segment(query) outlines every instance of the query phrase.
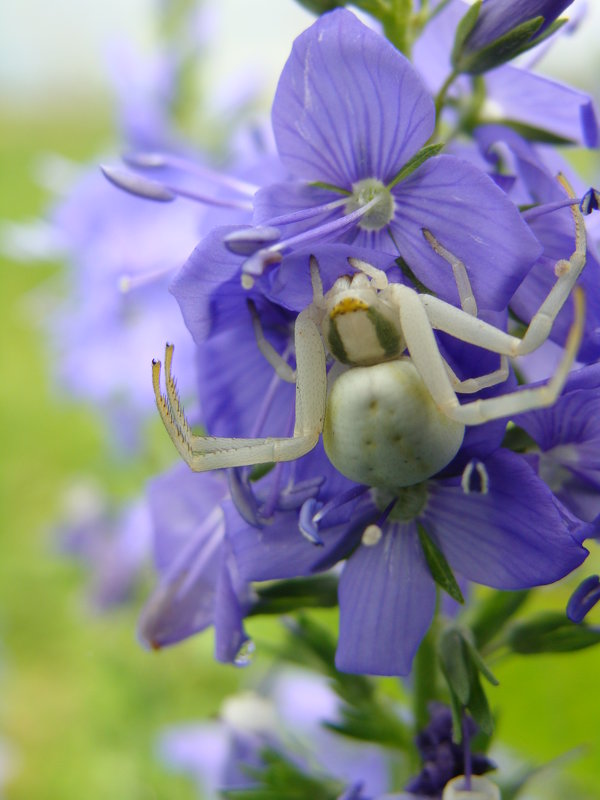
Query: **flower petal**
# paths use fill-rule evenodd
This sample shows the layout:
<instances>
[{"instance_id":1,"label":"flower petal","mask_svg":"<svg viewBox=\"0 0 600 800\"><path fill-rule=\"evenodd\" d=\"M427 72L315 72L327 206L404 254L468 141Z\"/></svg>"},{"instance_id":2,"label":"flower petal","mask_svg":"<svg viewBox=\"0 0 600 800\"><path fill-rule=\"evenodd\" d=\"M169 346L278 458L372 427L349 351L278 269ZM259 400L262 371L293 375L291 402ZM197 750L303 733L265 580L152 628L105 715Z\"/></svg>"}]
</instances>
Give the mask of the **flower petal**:
<instances>
[{"instance_id":1,"label":"flower petal","mask_svg":"<svg viewBox=\"0 0 600 800\"><path fill-rule=\"evenodd\" d=\"M150 501L155 530L155 555L161 579L145 606L139 622L140 638L154 647L161 647L178 641L204 629L214 623L215 590L221 565L224 534L224 522L219 503L226 490L226 483L212 474L195 475L182 465L153 481L150 486Z\"/></svg>"},{"instance_id":2,"label":"flower petal","mask_svg":"<svg viewBox=\"0 0 600 800\"><path fill-rule=\"evenodd\" d=\"M216 290L227 284L229 294L239 295L240 303L245 302L246 293L241 284L240 276L243 258L229 251L223 241L227 234L240 229L233 226L229 226L215 229L199 243L172 282L170 290L179 303L184 320L196 343L202 342L211 332L215 323L211 310L211 300Z\"/></svg>"},{"instance_id":3,"label":"flower petal","mask_svg":"<svg viewBox=\"0 0 600 800\"><path fill-rule=\"evenodd\" d=\"M430 498L422 518L428 532L436 538L451 566L470 580L501 589L518 589L550 583L559 579L578 566L586 558L587 550L576 543L571 534L569 523L559 509L550 491L523 458L509 451L501 450L485 462L489 480L488 492L465 494L460 485L443 484L431 485Z\"/></svg>"},{"instance_id":4,"label":"flower petal","mask_svg":"<svg viewBox=\"0 0 600 800\"><path fill-rule=\"evenodd\" d=\"M291 54L282 72L273 105L272 117L275 136L281 159L295 175L310 180L326 182L349 189L351 183L370 176L389 182L426 141L432 133L434 122L433 102L413 67L387 40L364 25L351 13L341 8L320 18L295 40Z\"/></svg>"},{"instance_id":5,"label":"flower petal","mask_svg":"<svg viewBox=\"0 0 600 800\"><path fill-rule=\"evenodd\" d=\"M487 74L485 78L488 94L491 100L490 110L495 118L517 122L546 131L583 146L594 147L598 146L598 122L596 109L590 96L571 87L529 71L510 66L504 66Z\"/></svg>"},{"instance_id":6,"label":"flower petal","mask_svg":"<svg viewBox=\"0 0 600 800\"><path fill-rule=\"evenodd\" d=\"M433 287L440 296L454 303L458 303L458 295L452 272L447 262L435 253L422 234L424 228L430 230L442 245L465 263L480 308L499 310L505 307L522 279L541 253L541 247L513 204L489 177L467 162L452 156L442 155L430 159L393 189L396 211L391 227L400 252L419 279L427 286Z\"/></svg>"},{"instance_id":7,"label":"flower petal","mask_svg":"<svg viewBox=\"0 0 600 800\"><path fill-rule=\"evenodd\" d=\"M433 618L436 599L435 584L428 570L418 537L415 524L389 528L377 545L369 546L360 545L345 565L339 585L340 629L336 661L337 668L345 672L390 675L405 675L409 673L414 655Z\"/></svg>"},{"instance_id":8,"label":"flower petal","mask_svg":"<svg viewBox=\"0 0 600 800\"><path fill-rule=\"evenodd\" d=\"M226 313L231 324L219 334L210 336L197 351L198 387L202 422L211 436L236 436L245 437L268 436L286 436L290 434L290 421L295 401L295 386L278 378L272 366L259 351L246 303L248 293L242 297L219 291L215 297L215 305L219 305L219 314ZM293 341L293 321L291 315L257 297L257 310L265 336L280 354L290 349ZM231 306L231 312L223 310Z\"/></svg>"}]
</instances>

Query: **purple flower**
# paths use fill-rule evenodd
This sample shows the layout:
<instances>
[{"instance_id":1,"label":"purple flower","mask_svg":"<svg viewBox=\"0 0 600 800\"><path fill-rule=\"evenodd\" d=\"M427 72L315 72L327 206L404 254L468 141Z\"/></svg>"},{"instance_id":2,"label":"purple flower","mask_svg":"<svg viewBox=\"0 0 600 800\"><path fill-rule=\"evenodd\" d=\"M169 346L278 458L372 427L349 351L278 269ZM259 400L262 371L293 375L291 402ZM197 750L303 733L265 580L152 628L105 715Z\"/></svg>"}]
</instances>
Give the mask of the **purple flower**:
<instances>
[{"instance_id":1,"label":"purple flower","mask_svg":"<svg viewBox=\"0 0 600 800\"><path fill-rule=\"evenodd\" d=\"M534 36L539 36L574 0L483 0L476 24L468 36L464 46L466 52L472 53L485 47L524 23L537 17L542 17L543 21L540 27L536 30Z\"/></svg>"},{"instance_id":2,"label":"purple flower","mask_svg":"<svg viewBox=\"0 0 600 800\"><path fill-rule=\"evenodd\" d=\"M562 395L553 406L515 417L515 423L524 429L539 447L539 452L531 457L540 475L563 504L581 519L588 523L594 523L600 512L600 365L592 365L572 373ZM584 529L589 536L594 532Z\"/></svg>"},{"instance_id":3,"label":"purple flower","mask_svg":"<svg viewBox=\"0 0 600 800\"><path fill-rule=\"evenodd\" d=\"M346 492L312 515L313 525L328 551L318 560L299 562L298 535L290 524L272 529L267 524L262 532L232 530L232 546L241 574L248 580L262 580L297 575L329 568L335 559L347 558L339 584L340 630L336 664L341 671L390 675L408 674L415 651L433 619L437 592L419 539L419 524L445 556L451 567L468 580L503 589L517 589L556 581L581 563L588 552L572 538L577 522L563 514L550 491L521 456L500 449L482 460L471 459L464 468L400 491L394 497L376 489L358 496ZM352 497L352 505L344 508L345 497ZM339 523L346 516L346 531ZM329 540L330 533L336 537L332 545Z\"/></svg>"},{"instance_id":4,"label":"purple flower","mask_svg":"<svg viewBox=\"0 0 600 800\"><path fill-rule=\"evenodd\" d=\"M145 202L131 197L109 185L98 171L86 176L54 213L54 224L60 230L70 263L70 295L49 322L58 356L61 384L80 397L91 398L102 407L127 415L128 425L137 427L141 418L153 410L152 396L148 391L148 365L157 348L163 346L166 330L181 343L181 359L192 361L192 344L179 317L178 310L167 290L169 277L183 262L198 238L201 228L202 209L190 203L175 206Z\"/></svg>"},{"instance_id":5,"label":"purple flower","mask_svg":"<svg viewBox=\"0 0 600 800\"><path fill-rule=\"evenodd\" d=\"M453 728L452 715L449 708L440 703L432 703L429 708L430 720L428 724L416 737L416 744L423 763L423 770L406 785L406 790L421 797L432 798L440 798L444 787L453 778L465 773L465 760L464 743L458 744L453 740ZM496 767L484 754L471 754L471 774L481 775ZM463 729L470 740L477 732L477 727L470 717L464 716Z\"/></svg>"},{"instance_id":6,"label":"purple flower","mask_svg":"<svg viewBox=\"0 0 600 800\"><path fill-rule=\"evenodd\" d=\"M195 475L181 465L150 483L148 493L154 528L154 557L160 580L143 611L139 623L139 634L142 641L155 649L169 645L214 625L216 639L215 650L218 661L243 661L243 647L247 639L242 622L245 611L249 605L249 589L239 575L225 538L225 522L221 504L228 492L227 483L222 475Z\"/></svg>"},{"instance_id":7,"label":"purple flower","mask_svg":"<svg viewBox=\"0 0 600 800\"><path fill-rule=\"evenodd\" d=\"M491 161L500 164L515 177L509 193L515 202L531 207L522 215L543 247L543 252L510 301L510 308L522 322L528 323L539 308L539 299L549 292L555 278L554 267L559 260L569 257L574 248L575 232L572 214L568 204L574 201L566 196L556 177L560 173L568 175L576 192L584 193L581 180L573 174L566 162L550 148L532 145L510 128L499 125L485 125L474 130L475 139L481 150ZM600 298L596 289L600 281L600 264L592 249L588 248L585 268L578 280L586 295L586 311L583 341L577 356L581 363L596 361L600 356ZM550 338L561 345L565 342L574 318L572 304L566 303L559 313L552 327Z\"/></svg>"},{"instance_id":8,"label":"purple flower","mask_svg":"<svg viewBox=\"0 0 600 800\"><path fill-rule=\"evenodd\" d=\"M315 777L320 773L350 785L349 791L357 791L358 784L373 796L379 796L387 786L388 759L378 746L350 740L333 734L324 727L323 722L336 722L339 718L339 702L324 678L306 672L281 670L269 682L269 694L265 697L249 692L227 698L216 722L174 726L160 735L159 756L170 768L192 775L202 792L202 796L217 797L219 790L250 787L257 784L247 771L248 766L260 769L264 764L260 753L267 747L275 750L299 769ZM348 794L353 798L367 800L363 794Z\"/></svg>"},{"instance_id":9,"label":"purple flower","mask_svg":"<svg viewBox=\"0 0 600 800\"><path fill-rule=\"evenodd\" d=\"M592 608L597 604L600 599L600 577L596 574L583 580L571 596L568 603L566 611L567 617L572 621L576 623L581 623Z\"/></svg>"},{"instance_id":10,"label":"purple flower","mask_svg":"<svg viewBox=\"0 0 600 800\"><path fill-rule=\"evenodd\" d=\"M423 284L433 286L444 299L456 300L456 288L445 264L424 239L423 227L466 263L480 307L501 309L539 253L538 245L523 223L516 209L488 177L467 163L450 156L435 156L402 172L432 135L435 121L433 101L410 63L386 40L359 22L349 11L339 9L322 17L297 38L280 78L272 110L273 129L280 157L295 179L266 187L257 194L254 223L280 235L278 240L259 248L246 262L244 270L254 276L291 249L314 247L317 242L336 239L403 257Z\"/></svg>"},{"instance_id":11,"label":"purple flower","mask_svg":"<svg viewBox=\"0 0 600 800\"><path fill-rule=\"evenodd\" d=\"M149 559L150 551L151 525L147 506L143 499L115 514L111 514L104 499L92 488L81 484L71 487L67 497L67 516L58 529L59 543L63 552L76 558L86 566L89 572L89 585L86 592L95 611L104 611L130 600L141 574Z\"/></svg>"},{"instance_id":12,"label":"purple flower","mask_svg":"<svg viewBox=\"0 0 600 800\"><path fill-rule=\"evenodd\" d=\"M478 78L484 91L483 103L477 106L478 124L502 122L525 125L532 131L546 131L573 143L594 147L598 145L598 122L594 103L589 95L524 68L505 65L488 72ZM461 0L454 0L425 27L414 48L414 62L431 92L437 94L452 71L451 54L457 25L469 6ZM473 103L472 79L460 75L449 88L448 97L454 101L445 113L456 123L455 106ZM513 15L506 17L512 25Z\"/></svg>"},{"instance_id":13,"label":"purple flower","mask_svg":"<svg viewBox=\"0 0 600 800\"><path fill-rule=\"evenodd\" d=\"M266 746L275 744L278 721L275 710L270 701L248 692L227 699L222 708L220 720L212 722L179 724L166 729L161 735L158 742L159 757L171 770L189 775L197 785L202 797L215 798L221 797L221 790L249 788L257 782L249 775L248 768L259 769L264 765L260 753Z\"/></svg>"}]
</instances>

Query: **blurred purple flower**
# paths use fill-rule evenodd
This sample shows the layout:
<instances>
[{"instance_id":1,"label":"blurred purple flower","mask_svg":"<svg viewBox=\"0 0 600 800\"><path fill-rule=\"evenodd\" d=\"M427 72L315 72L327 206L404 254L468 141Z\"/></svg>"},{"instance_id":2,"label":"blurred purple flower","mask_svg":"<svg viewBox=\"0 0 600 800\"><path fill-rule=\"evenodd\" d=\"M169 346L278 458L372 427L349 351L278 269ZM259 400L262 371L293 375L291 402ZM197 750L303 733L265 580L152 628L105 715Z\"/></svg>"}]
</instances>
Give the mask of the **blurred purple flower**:
<instances>
[{"instance_id":1,"label":"blurred purple flower","mask_svg":"<svg viewBox=\"0 0 600 800\"><path fill-rule=\"evenodd\" d=\"M250 787L255 784L246 767L261 767L261 751L268 747L273 748L289 759L299 768L314 776L320 772L349 785L350 797L366 800L365 795L356 793L359 784L370 797L380 796L387 786L389 758L378 746L339 737L322 726L326 722L336 722L339 718L339 700L329 687L324 677L297 670L281 670L270 679L267 697L248 692L228 698L223 705L219 722L173 726L162 734L159 743L159 756L170 768L187 773L194 779L203 796L211 799L218 796L219 790Z\"/></svg>"},{"instance_id":2,"label":"blurred purple flower","mask_svg":"<svg viewBox=\"0 0 600 800\"><path fill-rule=\"evenodd\" d=\"M79 560L89 570L89 583L87 590L93 609L100 611L105 611L130 599L144 569L149 564L151 530L150 519L147 506L143 500L126 507L116 515L110 512L102 497L92 490L82 485L72 487L67 497L66 517L57 530L61 551Z\"/></svg>"},{"instance_id":3,"label":"blurred purple flower","mask_svg":"<svg viewBox=\"0 0 600 800\"><path fill-rule=\"evenodd\" d=\"M228 492L226 480L219 474L196 475L181 465L150 482L148 494L154 529L154 558L160 581L144 607L139 623L139 636L144 643L155 649L169 645L214 625L216 639L215 652L217 660L231 662L238 658L247 638L243 628L243 616L249 605L249 588L239 576L225 537L225 520L221 504Z\"/></svg>"},{"instance_id":4,"label":"blurred purple flower","mask_svg":"<svg viewBox=\"0 0 600 800\"><path fill-rule=\"evenodd\" d=\"M538 472L561 502L582 520L593 525L592 529L584 528L583 532L589 535L595 535L598 528L597 518L600 514L600 364L585 367L571 374L564 391L553 406L517 416L514 421L527 432L539 448L539 453L534 453L530 457Z\"/></svg>"},{"instance_id":5,"label":"blurred purple flower","mask_svg":"<svg viewBox=\"0 0 600 800\"><path fill-rule=\"evenodd\" d=\"M521 67L504 65L479 76L484 91L483 102L478 108L478 123L495 122L517 123L555 135L573 143L593 147L599 143L597 113L592 98L587 94ZM457 25L469 7L463 0L452 0L425 28L414 47L414 62L430 91L436 95L452 71L451 54ZM461 75L451 85L447 95L454 101L445 113L456 116L455 106L473 101L472 79ZM503 18L513 25L513 15Z\"/></svg>"}]
</instances>

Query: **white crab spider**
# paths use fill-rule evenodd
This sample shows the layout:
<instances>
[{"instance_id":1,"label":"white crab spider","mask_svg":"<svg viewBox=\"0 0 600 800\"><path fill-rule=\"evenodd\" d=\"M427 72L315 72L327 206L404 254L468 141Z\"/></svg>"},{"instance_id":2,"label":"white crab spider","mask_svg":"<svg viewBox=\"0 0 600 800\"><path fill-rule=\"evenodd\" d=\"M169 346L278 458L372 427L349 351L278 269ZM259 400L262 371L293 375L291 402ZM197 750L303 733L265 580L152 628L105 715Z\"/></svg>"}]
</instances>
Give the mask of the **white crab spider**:
<instances>
[{"instance_id":1,"label":"white crab spider","mask_svg":"<svg viewBox=\"0 0 600 800\"><path fill-rule=\"evenodd\" d=\"M340 277L325 295L316 259L309 259L314 301L298 315L295 325L296 368L295 372L264 338L256 314L252 315L259 349L282 378L296 383L295 422L293 437L249 439L194 436L185 417L171 373L173 345L167 345L165 363L166 396L160 392L160 361L153 362L153 384L158 408L167 431L182 457L194 471L294 460L313 450L322 433L327 456L339 471L351 479L373 487L394 490L422 482L448 464L460 448L466 425L475 425L553 404L561 391L581 341L583 325L583 294L575 289L575 316L558 369L546 385L461 404L455 392L468 393L503 382L508 374L507 358L531 353L547 339L556 316L570 294L585 263L586 237L582 214L575 204L572 209L576 230L576 247L569 260L561 260L554 266L557 280L520 339L477 318L475 303L464 265L444 248L429 232L423 232L432 246L453 268L462 308L398 283L389 283L384 272L360 260L349 259L358 274ZM499 370L467 381L459 381L440 354L434 334L434 328L502 356ZM341 367L331 371L338 376L328 384L324 344Z\"/></svg>"}]
</instances>

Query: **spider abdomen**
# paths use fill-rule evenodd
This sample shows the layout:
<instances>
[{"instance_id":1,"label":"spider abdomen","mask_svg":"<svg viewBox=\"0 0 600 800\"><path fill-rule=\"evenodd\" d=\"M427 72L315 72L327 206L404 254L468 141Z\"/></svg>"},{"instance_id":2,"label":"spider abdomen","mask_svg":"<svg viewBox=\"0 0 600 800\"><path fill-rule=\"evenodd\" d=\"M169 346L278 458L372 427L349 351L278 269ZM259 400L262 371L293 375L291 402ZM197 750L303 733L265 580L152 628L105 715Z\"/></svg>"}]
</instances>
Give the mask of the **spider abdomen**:
<instances>
[{"instance_id":1,"label":"spider abdomen","mask_svg":"<svg viewBox=\"0 0 600 800\"><path fill-rule=\"evenodd\" d=\"M355 367L340 375L335 382L328 397L323 436L325 450L332 464L346 477L369 486L393 489L418 483L432 476L449 463L459 450L464 436L464 425L450 419L438 409L413 364L407 358L365 367Z\"/></svg>"}]
</instances>

